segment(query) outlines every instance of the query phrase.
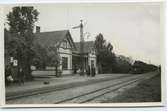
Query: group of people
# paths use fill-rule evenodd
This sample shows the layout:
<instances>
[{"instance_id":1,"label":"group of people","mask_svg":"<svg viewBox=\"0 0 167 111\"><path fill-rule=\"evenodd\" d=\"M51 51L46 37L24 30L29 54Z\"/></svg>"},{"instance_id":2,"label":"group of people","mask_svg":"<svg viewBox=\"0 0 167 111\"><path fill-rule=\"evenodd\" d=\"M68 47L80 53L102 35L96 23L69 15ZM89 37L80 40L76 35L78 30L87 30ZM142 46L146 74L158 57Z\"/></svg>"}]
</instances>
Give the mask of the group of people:
<instances>
[{"instance_id":1,"label":"group of people","mask_svg":"<svg viewBox=\"0 0 167 111\"><path fill-rule=\"evenodd\" d=\"M95 77L96 73L96 70L94 66L93 66L90 68L89 64L86 69L86 72L87 76Z\"/></svg>"},{"instance_id":2,"label":"group of people","mask_svg":"<svg viewBox=\"0 0 167 111\"><path fill-rule=\"evenodd\" d=\"M81 76L86 74L86 75L91 77L95 77L96 73L96 70L94 66L92 64L92 67L90 67L89 64L86 68L85 67L83 71L82 68L78 68L78 71L76 67L74 67L74 74L78 73L78 74L82 75Z\"/></svg>"}]
</instances>

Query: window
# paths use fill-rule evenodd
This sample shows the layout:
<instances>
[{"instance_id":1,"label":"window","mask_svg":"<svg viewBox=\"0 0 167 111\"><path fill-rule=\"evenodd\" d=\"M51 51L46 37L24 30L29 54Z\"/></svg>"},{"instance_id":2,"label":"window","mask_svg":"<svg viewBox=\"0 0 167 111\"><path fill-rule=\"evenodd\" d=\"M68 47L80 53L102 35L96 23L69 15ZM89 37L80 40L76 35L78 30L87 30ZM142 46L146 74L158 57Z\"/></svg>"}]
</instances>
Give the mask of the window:
<instances>
[{"instance_id":1,"label":"window","mask_svg":"<svg viewBox=\"0 0 167 111\"><path fill-rule=\"evenodd\" d=\"M63 48L67 48L67 41L65 41L67 40L63 41Z\"/></svg>"},{"instance_id":2,"label":"window","mask_svg":"<svg viewBox=\"0 0 167 111\"><path fill-rule=\"evenodd\" d=\"M62 67L63 69L67 69L68 67L68 58L66 57L62 57Z\"/></svg>"}]
</instances>

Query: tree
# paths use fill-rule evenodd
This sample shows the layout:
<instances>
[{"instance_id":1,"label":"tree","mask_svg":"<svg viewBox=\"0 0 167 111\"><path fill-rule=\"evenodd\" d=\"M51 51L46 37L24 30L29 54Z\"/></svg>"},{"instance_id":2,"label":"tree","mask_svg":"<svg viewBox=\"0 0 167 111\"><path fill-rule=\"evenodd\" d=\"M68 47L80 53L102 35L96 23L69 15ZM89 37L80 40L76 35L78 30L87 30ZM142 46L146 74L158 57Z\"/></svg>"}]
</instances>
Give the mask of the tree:
<instances>
[{"instance_id":1,"label":"tree","mask_svg":"<svg viewBox=\"0 0 167 111\"><path fill-rule=\"evenodd\" d=\"M110 73L112 72L112 68L114 61L115 55L112 51L113 49L113 45L112 47L111 43L107 43L102 34L100 32L100 34L96 36L95 44L95 48L97 59L97 63L99 71L99 73L107 73L111 72Z\"/></svg>"},{"instance_id":2,"label":"tree","mask_svg":"<svg viewBox=\"0 0 167 111\"><path fill-rule=\"evenodd\" d=\"M55 75L56 77L60 76L58 73L59 69L58 71L58 67L60 66L60 57L56 47L49 47L47 51L48 57L47 61L48 61L49 64L46 65L50 66L54 66L55 68Z\"/></svg>"},{"instance_id":3,"label":"tree","mask_svg":"<svg viewBox=\"0 0 167 111\"><path fill-rule=\"evenodd\" d=\"M7 16L8 24L10 27L9 26L10 30L8 30L12 33L16 33L20 35L23 35L24 38L25 34L25 33L29 32L33 32L34 24L38 19L37 17L38 17L39 12L32 7L13 7L11 12L9 12L9 14Z\"/></svg>"},{"instance_id":4,"label":"tree","mask_svg":"<svg viewBox=\"0 0 167 111\"><path fill-rule=\"evenodd\" d=\"M122 55L118 55L117 57L116 55L115 62L113 69L113 72L116 73L130 73L130 72L132 69L132 59L129 57L124 56Z\"/></svg>"},{"instance_id":5,"label":"tree","mask_svg":"<svg viewBox=\"0 0 167 111\"><path fill-rule=\"evenodd\" d=\"M48 62L47 58L48 58L47 52L46 48L44 48L40 45L37 43L34 45L35 53L36 51L35 56L33 59L33 65L36 66L37 69L41 69L44 70L45 69Z\"/></svg>"},{"instance_id":6,"label":"tree","mask_svg":"<svg viewBox=\"0 0 167 111\"><path fill-rule=\"evenodd\" d=\"M95 47L95 50L97 58L97 64L99 71L99 73L102 73L102 66L101 62L102 58L101 60L102 54L103 53L101 53L104 48L105 41L103 36L100 32L100 34L96 36L95 45L94 43Z\"/></svg>"},{"instance_id":7,"label":"tree","mask_svg":"<svg viewBox=\"0 0 167 111\"><path fill-rule=\"evenodd\" d=\"M96 36L95 45L95 46L97 53L101 51L100 50L104 48L104 43L105 45L106 40L104 40L104 38L102 34L100 32L100 34Z\"/></svg>"},{"instance_id":8,"label":"tree","mask_svg":"<svg viewBox=\"0 0 167 111\"><path fill-rule=\"evenodd\" d=\"M110 44L112 43L108 43L107 46L107 50L110 52L112 52L113 48L114 47Z\"/></svg>"},{"instance_id":9,"label":"tree","mask_svg":"<svg viewBox=\"0 0 167 111\"><path fill-rule=\"evenodd\" d=\"M9 33L13 34L11 35L17 35L15 36L11 36L17 41L17 45L15 51L17 54L13 55L17 57L18 63L18 68L22 67L23 69L24 74L27 80L31 80L32 79L31 70L30 68L34 54L33 47L33 42L34 36L33 32L34 24L38 19L38 14L39 14L37 10L32 7L13 7L11 12L7 15L7 19L9 27ZM9 49L12 49L12 46L8 45L10 46Z\"/></svg>"}]
</instances>

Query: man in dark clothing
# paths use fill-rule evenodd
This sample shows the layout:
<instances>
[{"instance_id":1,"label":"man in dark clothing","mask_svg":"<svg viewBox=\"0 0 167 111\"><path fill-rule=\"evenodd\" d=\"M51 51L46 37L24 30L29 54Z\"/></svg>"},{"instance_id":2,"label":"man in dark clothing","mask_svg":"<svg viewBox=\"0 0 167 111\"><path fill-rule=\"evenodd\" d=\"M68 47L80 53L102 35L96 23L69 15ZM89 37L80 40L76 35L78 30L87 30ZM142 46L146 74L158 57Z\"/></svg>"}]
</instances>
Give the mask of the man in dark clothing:
<instances>
[{"instance_id":1,"label":"man in dark clothing","mask_svg":"<svg viewBox=\"0 0 167 111\"><path fill-rule=\"evenodd\" d=\"M92 66L91 71L92 77L95 77L96 73L95 68L96 67Z\"/></svg>"},{"instance_id":2,"label":"man in dark clothing","mask_svg":"<svg viewBox=\"0 0 167 111\"><path fill-rule=\"evenodd\" d=\"M24 84L24 76L23 69L21 68L19 68L18 77L19 83L21 86L21 83Z\"/></svg>"},{"instance_id":3,"label":"man in dark clothing","mask_svg":"<svg viewBox=\"0 0 167 111\"><path fill-rule=\"evenodd\" d=\"M74 65L74 74L78 73L77 72L77 67L78 66Z\"/></svg>"},{"instance_id":4,"label":"man in dark clothing","mask_svg":"<svg viewBox=\"0 0 167 111\"><path fill-rule=\"evenodd\" d=\"M13 82L12 73L12 72L11 68L8 64L5 69L5 83L7 86L11 84Z\"/></svg>"},{"instance_id":5,"label":"man in dark clothing","mask_svg":"<svg viewBox=\"0 0 167 111\"><path fill-rule=\"evenodd\" d=\"M90 76L90 66L88 64L86 71L87 76Z\"/></svg>"}]
</instances>

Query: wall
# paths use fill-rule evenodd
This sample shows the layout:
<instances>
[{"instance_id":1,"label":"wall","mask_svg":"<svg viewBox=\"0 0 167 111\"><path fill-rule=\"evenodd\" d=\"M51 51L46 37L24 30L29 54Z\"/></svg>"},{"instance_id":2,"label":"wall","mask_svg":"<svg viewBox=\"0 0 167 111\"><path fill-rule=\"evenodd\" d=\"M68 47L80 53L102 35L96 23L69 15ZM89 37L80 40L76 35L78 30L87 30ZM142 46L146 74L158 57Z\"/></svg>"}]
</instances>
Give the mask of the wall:
<instances>
[{"instance_id":1,"label":"wall","mask_svg":"<svg viewBox=\"0 0 167 111\"><path fill-rule=\"evenodd\" d=\"M67 57L68 59L68 61L67 70L63 70L62 74L64 75L68 74L72 74L72 53L71 49L67 49L59 48L60 58L61 56L61 62L59 63L63 64L62 63L62 57ZM61 66L60 64L60 69L62 69L62 65Z\"/></svg>"}]
</instances>

